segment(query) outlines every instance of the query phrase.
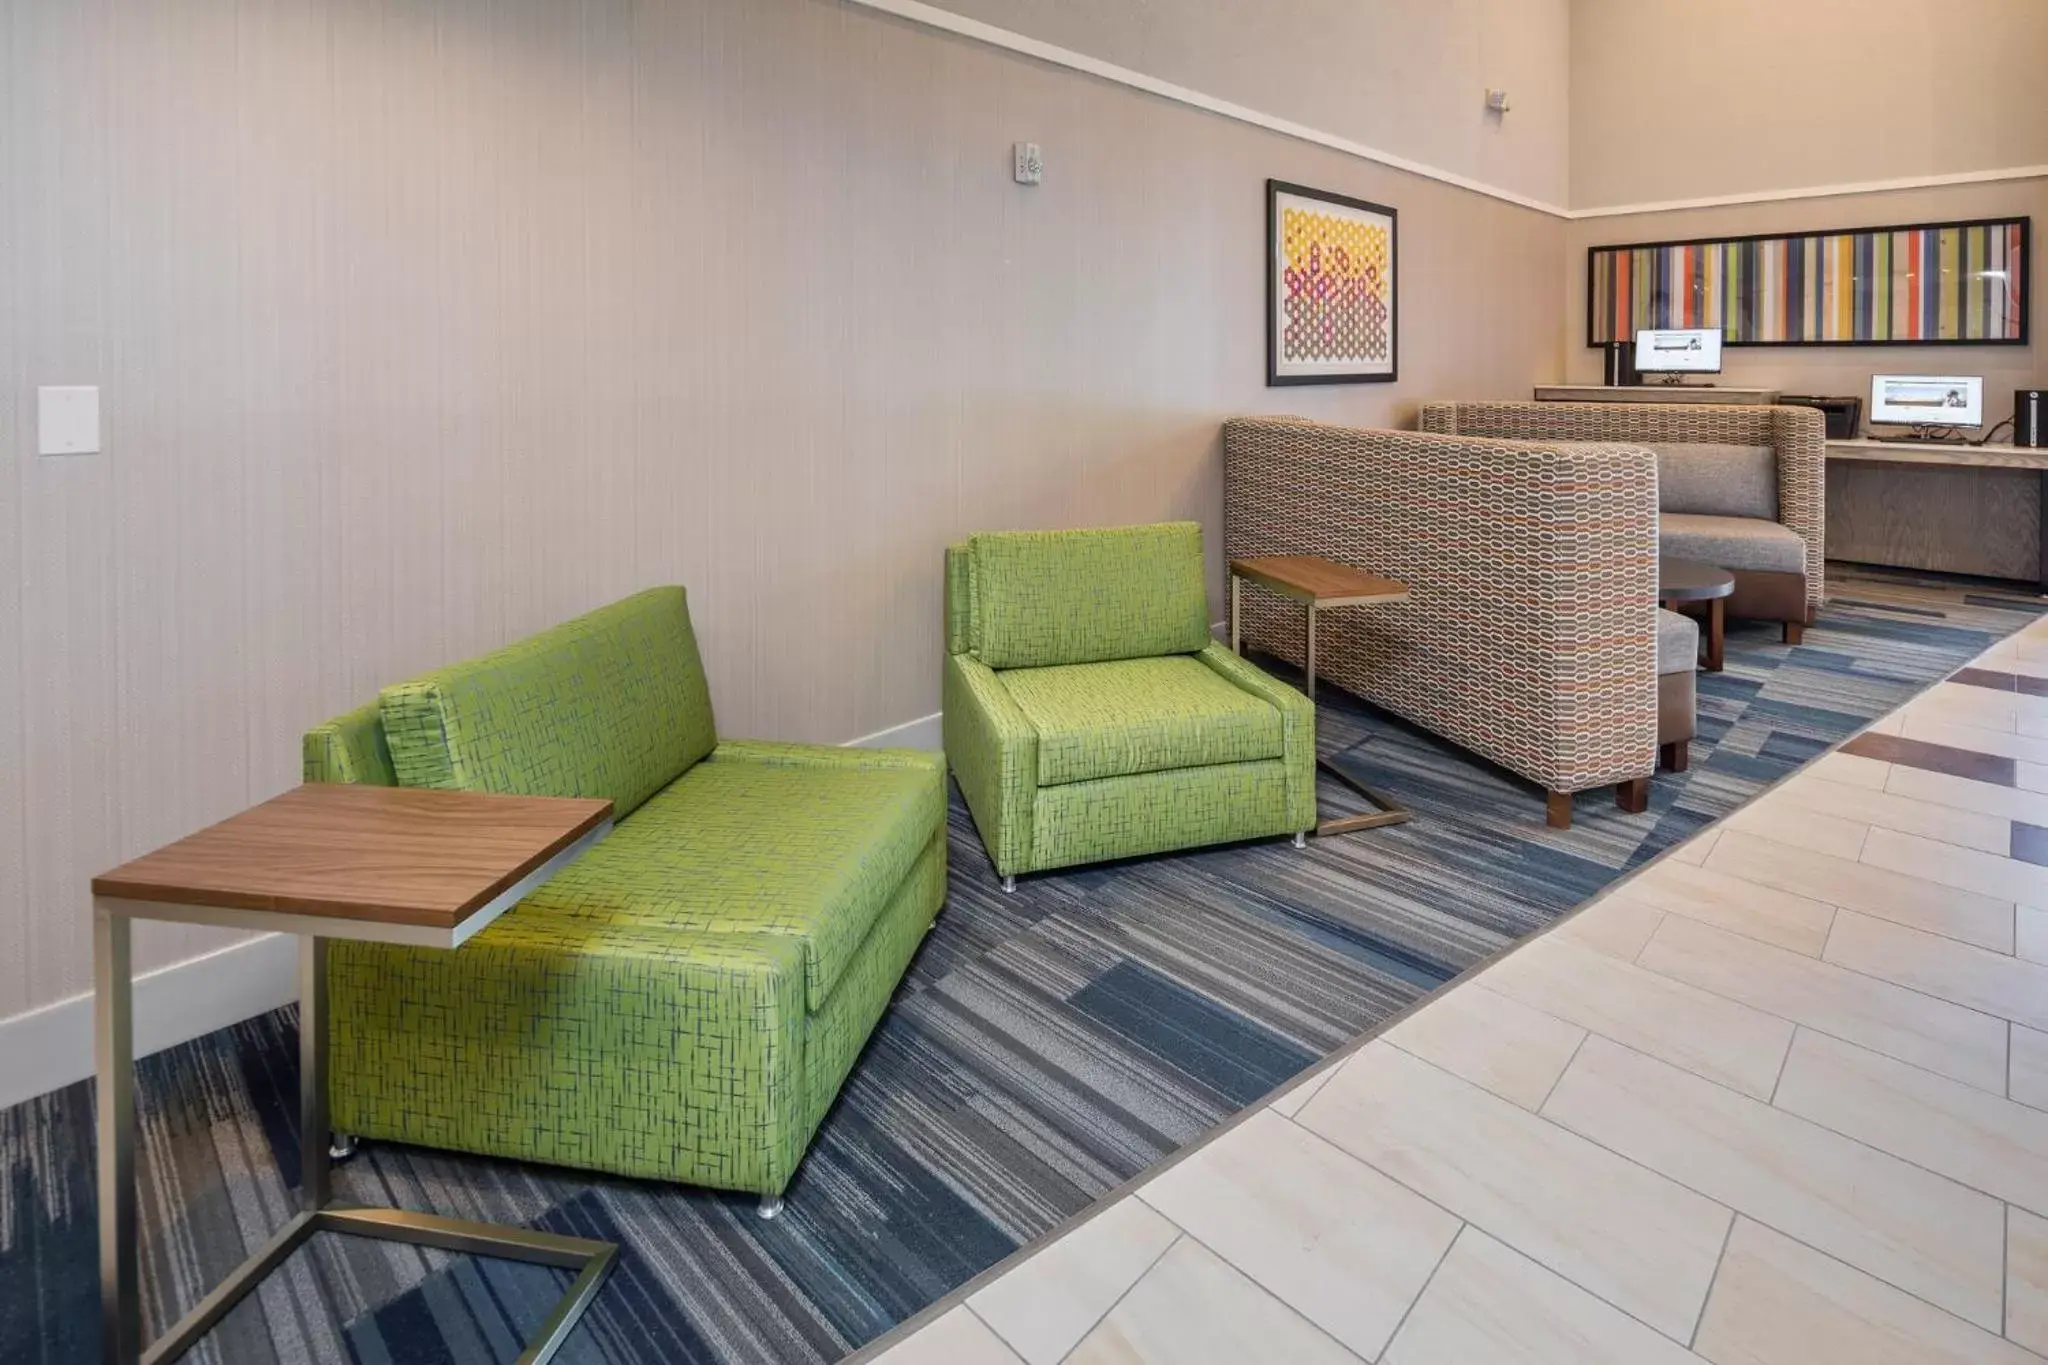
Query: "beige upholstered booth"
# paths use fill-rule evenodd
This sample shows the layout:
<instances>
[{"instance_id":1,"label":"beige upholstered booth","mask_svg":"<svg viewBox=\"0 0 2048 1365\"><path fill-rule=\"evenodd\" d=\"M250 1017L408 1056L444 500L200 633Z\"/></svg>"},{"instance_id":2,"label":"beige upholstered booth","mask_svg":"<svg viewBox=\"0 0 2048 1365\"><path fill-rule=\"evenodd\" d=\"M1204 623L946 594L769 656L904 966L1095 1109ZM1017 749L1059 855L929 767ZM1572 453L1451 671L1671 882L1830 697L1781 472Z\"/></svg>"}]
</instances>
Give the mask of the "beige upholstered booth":
<instances>
[{"instance_id":1,"label":"beige upholstered booth","mask_svg":"<svg viewBox=\"0 0 2048 1365\"><path fill-rule=\"evenodd\" d=\"M1318 675L1533 782L1549 793L1552 824L1569 824L1572 794L1614 784L1624 810L1643 810L1659 744L1691 739L1691 671L1673 666L1670 705L1684 710L1684 725L1660 734L1659 634L1674 629L1694 641L1689 621L1661 627L1655 600L1657 569L1657 459L1641 446L1495 440L1348 428L1289 418L1239 418L1225 423L1225 541L1229 557L1312 553L1401 580L1412 600L1363 612L1331 612L1319 626ZM1247 644L1297 664L1304 654L1300 614L1266 594L1246 592L1243 619ZM1673 638L1674 661L1689 646Z\"/></svg>"},{"instance_id":2,"label":"beige upholstered booth","mask_svg":"<svg viewBox=\"0 0 2048 1365\"><path fill-rule=\"evenodd\" d=\"M1661 554L1713 564L1733 573L1737 584L1725 608L1729 616L1781 621L1787 643L1796 643L1824 599L1825 439L1822 415L1816 409L1791 407L1584 403L1439 403L1423 405L1420 426L1429 432L1550 442L1624 442L1647 447L1658 456Z\"/></svg>"}]
</instances>

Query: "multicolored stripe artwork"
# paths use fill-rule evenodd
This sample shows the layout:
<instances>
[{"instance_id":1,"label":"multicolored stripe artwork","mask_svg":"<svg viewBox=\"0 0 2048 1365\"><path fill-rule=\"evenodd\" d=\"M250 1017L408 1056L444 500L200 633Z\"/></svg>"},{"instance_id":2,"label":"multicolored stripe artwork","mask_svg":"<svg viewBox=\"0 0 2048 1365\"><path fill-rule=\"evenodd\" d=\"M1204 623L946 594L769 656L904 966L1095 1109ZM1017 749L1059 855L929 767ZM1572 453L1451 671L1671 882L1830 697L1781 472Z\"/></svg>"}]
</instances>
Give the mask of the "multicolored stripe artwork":
<instances>
[{"instance_id":1,"label":"multicolored stripe artwork","mask_svg":"<svg viewBox=\"0 0 2048 1365\"><path fill-rule=\"evenodd\" d=\"M1967 223L1933 224L1784 236L1592 247L1589 251L1588 345L1631 339L1642 328L1720 328L1728 345L1925 344L2025 344L2027 337L2025 285L2030 223L2025 217Z\"/></svg>"}]
</instances>

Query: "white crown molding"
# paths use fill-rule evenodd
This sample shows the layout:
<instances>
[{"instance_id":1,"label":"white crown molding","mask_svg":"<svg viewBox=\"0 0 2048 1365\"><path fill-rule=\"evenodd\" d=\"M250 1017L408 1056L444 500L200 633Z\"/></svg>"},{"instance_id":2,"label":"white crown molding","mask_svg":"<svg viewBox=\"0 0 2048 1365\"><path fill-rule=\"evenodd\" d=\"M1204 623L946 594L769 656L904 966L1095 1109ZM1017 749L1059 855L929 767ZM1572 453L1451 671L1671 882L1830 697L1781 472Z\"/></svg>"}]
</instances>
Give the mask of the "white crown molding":
<instances>
[{"instance_id":1,"label":"white crown molding","mask_svg":"<svg viewBox=\"0 0 2048 1365\"><path fill-rule=\"evenodd\" d=\"M1560 218L1571 216L1563 207L1426 164L1232 102L914 0L846 0L856 5L1118 84L1240 122Z\"/></svg>"},{"instance_id":2,"label":"white crown molding","mask_svg":"<svg viewBox=\"0 0 2048 1365\"><path fill-rule=\"evenodd\" d=\"M1565 220L1577 220L2026 179L2048 176L2048 166L2027 166L1711 196L1688 199L1575 209L1560 206L1210 95L915 0L845 0L854 5L1138 90L1191 107Z\"/></svg>"},{"instance_id":3,"label":"white crown molding","mask_svg":"<svg viewBox=\"0 0 2048 1365\"><path fill-rule=\"evenodd\" d=\"M2034 165L1785 189L1569 210L1565 216L1577 220L1776 202L1978 184L2048 177L2048 165Z\"/></svg>"}]
</instances>

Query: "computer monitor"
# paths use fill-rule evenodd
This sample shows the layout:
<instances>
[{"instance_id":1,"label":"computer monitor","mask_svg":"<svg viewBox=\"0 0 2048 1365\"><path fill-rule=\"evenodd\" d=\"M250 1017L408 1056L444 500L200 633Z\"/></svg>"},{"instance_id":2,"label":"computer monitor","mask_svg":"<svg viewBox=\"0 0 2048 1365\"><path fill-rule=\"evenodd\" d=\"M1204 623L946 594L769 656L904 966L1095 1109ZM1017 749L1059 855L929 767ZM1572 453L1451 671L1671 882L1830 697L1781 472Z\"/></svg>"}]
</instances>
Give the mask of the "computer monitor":
<instances>
[{"instance_id":1,"label":"computer monitor","mask_svg":"<svg viewBox=\"0 0 2048 1365\"><path fill-rule=\"evenodd\" d=\"M1983 381L1981 376L1880 375L1873 375L1867 420L1871 423L1933 427L1981 427L1983 423Z\"/></svg>"},{"instance_id":2,"label":"computer monitor","mask_svg":"<svg viewBox=\"0 0 2048 1365\"><path fill-rule=\"evenodd\" d=\"M1642 329L1637 332L1634 350L1636 369L1642 373L1692 373L1715 374L1721 371L1722 333L1717 329Z\"/></svg>"}]
</instances>

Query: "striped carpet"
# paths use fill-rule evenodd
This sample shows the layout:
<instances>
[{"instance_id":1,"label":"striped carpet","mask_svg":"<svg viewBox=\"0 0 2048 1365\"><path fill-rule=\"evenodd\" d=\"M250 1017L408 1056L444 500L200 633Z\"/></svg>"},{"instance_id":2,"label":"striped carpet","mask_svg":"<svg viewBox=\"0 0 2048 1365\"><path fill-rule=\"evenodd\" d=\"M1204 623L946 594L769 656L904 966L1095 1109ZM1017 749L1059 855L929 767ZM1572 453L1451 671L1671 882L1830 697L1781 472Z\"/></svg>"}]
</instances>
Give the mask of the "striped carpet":
<instances>
[{"instance_id":1,"label":"striped carpet","mask_svg":"<svg viewBox=\"0 0 2048 1365\"><path fill-rule=\"evenodd\" d=\"M2032 618L2045 604L1996 592L1837 570L1830 609L1795 650L1761 626L1732 629L1725 673L1700 676L1700 732L1691 773L1657 778L1649 816L1625 817L1600 793L1583 798L1574 830L1549 831L1535 789L1328 692L1318 718L1324 750L1415 807L1414 824L1290 848L1285 842L1237 846L1024 880L1015 896L1001 896L963 809L955 803L950 902L817 1141L777 1223L757 1222L752 1199L375 1144L337 1174L338 1197L614 1239L626 1245L622 1265L559 1360L574 1362L802 1362L834 1360L968 1279L1348 1040L1744 801ZM140 1067L146 1318L158 1330L287 1217L296 1176L294 1019L284 1010L154 1056ZM238 1364L346 1360L382 1365L512 1360L561 1287L555 1272L323 1236L245 1303L189 1358ZM0 1362L89 1362L96 1355L91 1102L83 1083L0 1112ZM1348 792L1325 781L1326 814L1347 808Z\"/></svg>"}]
</instances>

